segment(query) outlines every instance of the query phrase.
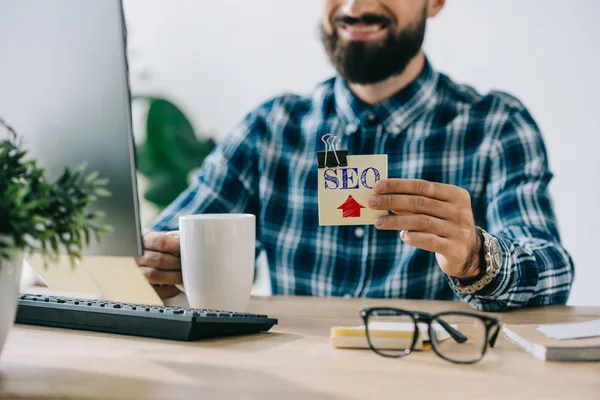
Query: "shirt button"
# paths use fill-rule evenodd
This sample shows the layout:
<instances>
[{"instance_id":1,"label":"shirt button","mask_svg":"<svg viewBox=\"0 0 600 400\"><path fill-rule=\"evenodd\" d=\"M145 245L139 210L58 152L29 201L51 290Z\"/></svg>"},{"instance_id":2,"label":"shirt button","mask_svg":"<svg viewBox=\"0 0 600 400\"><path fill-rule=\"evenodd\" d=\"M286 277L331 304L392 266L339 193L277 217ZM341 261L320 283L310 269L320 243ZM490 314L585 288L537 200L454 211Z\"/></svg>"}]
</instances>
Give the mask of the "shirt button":
<instances>
[{"instance_id":1,"label":"shirt button","mask_svg":"<svg viewBox=\"0 0 600 400\"><path fill-rule=\"evenodd\" d=\"M349 126L348 124L345 130L347 134L352 134L356 132L357 130L357 126L353 124L350 124Z\"/></svg>"},{"instance_id":2,"label":"shirt button","mask_svg":"<svg viewBox=\"0 0 600 400\"><path fill-rule=\"evenodd\" d=\"M363 237L365 232L364 229L365 228L359 227L355 229L355 235L357 238L361 238Z\"/></svg>"},{"instance_id":3,"label":"shirt button","mask_svg":"<svg viewBox=\"0 0 600 400\"><path fill-rule=\"evenodd\" d=\"M400 132L400 128L397 126L393 126L389 128L390 132L393 134L399 134Z\"/></svg>"},{"instance_id":4,"label":"shirt button","mask_svg":"<svg viewBox=\"0 0 600 400\"><path fill-rule=\"evenodd\" d=\"M367 113L367 118L368 122L373 123L377 122L378 120L378 119L377 115L373 113L369 113L368 115Z\"/></svg>"}]
</instances>

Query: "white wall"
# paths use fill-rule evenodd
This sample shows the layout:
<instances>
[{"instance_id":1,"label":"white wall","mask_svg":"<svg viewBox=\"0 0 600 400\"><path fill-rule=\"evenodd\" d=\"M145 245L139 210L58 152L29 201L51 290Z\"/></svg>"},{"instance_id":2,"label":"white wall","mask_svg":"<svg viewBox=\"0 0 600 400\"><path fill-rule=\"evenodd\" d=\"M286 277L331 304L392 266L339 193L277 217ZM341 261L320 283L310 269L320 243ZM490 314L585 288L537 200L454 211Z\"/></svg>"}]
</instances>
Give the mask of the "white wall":
<instances>
[{"instance_id":1,"label":"white wall","mask_svg":"<svg viewBox=\"0 0 600 400\"><path fill-rule=\"evenodd\" d=\"M600 37L600 0L448 0L446 7L438 17L430 22L425 48L435 67L461 82L469 83L479 90L500 89L519 97L529 108L545 136L555 177L551 188L565 245L575 258L577 279L569 302L575 305L600 305L600 265L596 260L600 223L600 158L596 154L600 144L600 53L597 41ZM333 74L318 41L317 28L321 2L317 0L218 0L124 0L129 27L133 90L138 92L166 94L180 103L203 134L222 135L246 113L265 99L287 90L307 92L319 81Z\"/></svg>"}]
</instances>

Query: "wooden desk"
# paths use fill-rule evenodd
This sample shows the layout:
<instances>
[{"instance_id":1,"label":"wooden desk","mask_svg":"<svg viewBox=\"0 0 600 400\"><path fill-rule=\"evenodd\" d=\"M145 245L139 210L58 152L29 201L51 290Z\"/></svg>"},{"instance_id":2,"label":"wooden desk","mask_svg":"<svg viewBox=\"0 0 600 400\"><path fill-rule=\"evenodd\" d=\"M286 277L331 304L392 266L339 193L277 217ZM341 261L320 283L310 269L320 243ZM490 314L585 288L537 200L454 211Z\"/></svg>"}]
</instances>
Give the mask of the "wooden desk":
<instances>
[{"instance_id":1,"label":"wooden desk","mask_svg":"<svg viewBox=\"0 0 600 400\"><path fill-rule=\"evenodd\" d=\"M328 341L330 327L334 325L359 324L358 309L364 305L387 305L431 312L453 309L470 310L467 304L423 301L391 301L355 299L283 298L274 297L253 299L250 310L279 318L279 324L269 333L236 338L218 339L201 342L185 343L29 326L16 326L10 335L0 363L0 398L136 398L168 399L175 398L214 399L333 399L401 398L440 399L600 399L600 363L554 363L538 361L501 337L495 349L491 349L480 363L468 366L454 365L439 358L432 352L414 353L401 360L383 358L367 350L338 350L331 347ZM586 320L600 317L600 308L549 307L505 314L501 315L506 323L536 323Z\"/></svg>"}]
</instances>

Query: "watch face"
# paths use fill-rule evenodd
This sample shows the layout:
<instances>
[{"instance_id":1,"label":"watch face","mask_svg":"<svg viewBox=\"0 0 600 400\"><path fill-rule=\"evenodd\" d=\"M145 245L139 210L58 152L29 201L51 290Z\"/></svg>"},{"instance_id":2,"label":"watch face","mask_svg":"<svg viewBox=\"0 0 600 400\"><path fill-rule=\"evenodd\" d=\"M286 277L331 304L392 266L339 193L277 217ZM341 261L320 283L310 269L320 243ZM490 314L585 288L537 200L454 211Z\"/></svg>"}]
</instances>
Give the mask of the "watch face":
<instances>
[{"instance_id":1,"label":"watch face","mask_svg":"<svg viewBox=\"0 0 600 400\"><path fill-rule=\"evenodd\" d=\"M491 255L495 264L498 266L502 266L502 254L500 246L497 240L493 239L491 243Z\"/></svg>"}]
</instances>

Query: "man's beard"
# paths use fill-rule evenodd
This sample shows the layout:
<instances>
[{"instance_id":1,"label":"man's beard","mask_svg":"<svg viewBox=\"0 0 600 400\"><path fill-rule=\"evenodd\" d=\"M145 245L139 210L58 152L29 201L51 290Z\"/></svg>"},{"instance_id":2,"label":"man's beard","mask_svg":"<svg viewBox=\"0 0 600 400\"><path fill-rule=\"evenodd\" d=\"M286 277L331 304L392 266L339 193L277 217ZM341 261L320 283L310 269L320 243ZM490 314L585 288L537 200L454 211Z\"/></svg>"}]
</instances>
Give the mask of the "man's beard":
<instances>
[{"instance_id":1,"label":"man's beard","mask_svg":"<svg viewBox=\"0 0 600 400\"><path fill-rule=\"evenodd\" d=\"M369 22L378 18L391 23L385 24L391 33L381 42L375 44L362 41L341 42L338 37L336 18L333 23L333 33L327 33L321 24L321 39L330 60L342 78L351 83L367 85L378 83L403 72L409 63L419 52L423 43L426 25L426 14L424 13L422 18L417 24L397 33L392 32L397 25L385 17L379 16L365 16L353 22ZM344 20L343 16L340 20Z\"/></svg>"}]
</instances>

